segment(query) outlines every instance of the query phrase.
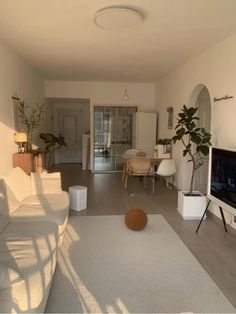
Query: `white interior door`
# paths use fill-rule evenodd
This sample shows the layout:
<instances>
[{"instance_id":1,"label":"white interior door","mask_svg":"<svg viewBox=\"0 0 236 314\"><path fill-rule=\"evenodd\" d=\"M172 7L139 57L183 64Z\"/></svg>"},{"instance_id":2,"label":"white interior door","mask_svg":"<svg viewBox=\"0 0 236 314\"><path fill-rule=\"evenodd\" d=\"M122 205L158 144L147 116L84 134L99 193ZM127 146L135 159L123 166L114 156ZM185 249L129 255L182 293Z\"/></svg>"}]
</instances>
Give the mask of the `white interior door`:
<instances>
[{"instance_id":1,"label":"white interior door","mask_svg":"<svg viewBox=\"0 0 236 314\"><path fill-rule=\"evenodd\" d=\"M83 119L81 111L59 111L58 121L59 123L58 128L60 133L65 137L65 141L68 147L63 147L59 150L57 154L57 158L59 163L82 163L82 123Z\"/></svg>"},{"instance_id":2,"label":"white interior door","mask_svg":"<svg viewBox=\"0 0 236 314\"><path fill-rule=\"evenodd\" d=\"M198 122L199 127L203 127L207 130L206 131L210 132L211 116L211 107L210 96L208 91L205 87L200 93L198 98L196 104L199 108L198 112L199 116L199 124ZM201 191L202 193L206 194L207 192L208 170L208 158L206 158L202 167L199 168L196 173L195 182L195 190Z\"/></svg>"}]
</instances>

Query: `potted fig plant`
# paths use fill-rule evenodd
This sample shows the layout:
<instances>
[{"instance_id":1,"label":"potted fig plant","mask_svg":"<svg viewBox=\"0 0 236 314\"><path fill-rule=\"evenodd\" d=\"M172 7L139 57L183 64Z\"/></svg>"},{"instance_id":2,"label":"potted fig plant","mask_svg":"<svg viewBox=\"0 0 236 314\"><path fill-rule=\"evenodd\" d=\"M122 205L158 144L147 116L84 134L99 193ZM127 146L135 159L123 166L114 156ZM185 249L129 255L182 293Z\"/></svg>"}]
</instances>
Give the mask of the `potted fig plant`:
<instances>
[{"instance_id":1,"label":"potted fig plant","mask_svg":"<svg viewBox=\"0 0 236 314\"><path fill-rule=\"evenodd\" d=\"M52 164L52 159L54 154L56 150L60 149L62 146L67 147L63 134L59 134L58 137L51 133L40 133L39 138L44 141L45 147L43 148L38 148L35 153L35 154L40 161L40 165L41 164L47 168L45 169L49 169ZM41 170L37 172L39 172L42 170L40 169Z\"/></svg>"},{"instance_id":2,"label":"potted fig plant","mask_svg":"<svg viewBox=\"0 0 236 314\"><path fill-rule=\"evenodd\" d=\"M191 163L190 184L189 191L178 191L178 210L184 219L199 219L201 218L206 206L206 197L201 193L197 191L194 191L194 183L196 171L203 165L204 161L209 153L209 146L211 146L211 134L204 129L206 128L198 127L197 121L200 119L197 115L198 107L188 107L185 105L183 105L177 119L177 124L175 128L176 132L172 139L175 145L176 141L181 141L184 147L183 156L188 158L187 162Z\"/></svg>"}]
</instances>

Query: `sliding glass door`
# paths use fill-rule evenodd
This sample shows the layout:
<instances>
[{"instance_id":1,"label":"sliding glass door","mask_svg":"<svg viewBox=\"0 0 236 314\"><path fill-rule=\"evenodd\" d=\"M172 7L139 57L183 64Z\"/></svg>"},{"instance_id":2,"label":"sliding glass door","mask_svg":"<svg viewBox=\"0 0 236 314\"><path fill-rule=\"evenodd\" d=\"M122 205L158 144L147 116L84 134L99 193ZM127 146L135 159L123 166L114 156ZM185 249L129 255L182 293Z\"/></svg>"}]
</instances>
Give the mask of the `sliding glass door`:
<instances>
[{"instance_id":1,"label":"sliding glass door","mask_svg":"<svg viewBox=\"0 0 236 314\"><path fill-rule=\"evenodd\" d=\"M112 171L121 171L123 164L122 156L127 149L131 148L132 142L132 114L137 111L137 107L111 106L94 106L94 151L93 149L94 156L94 171L103 171L107 172Z\"/></svg>"}]
</instances>

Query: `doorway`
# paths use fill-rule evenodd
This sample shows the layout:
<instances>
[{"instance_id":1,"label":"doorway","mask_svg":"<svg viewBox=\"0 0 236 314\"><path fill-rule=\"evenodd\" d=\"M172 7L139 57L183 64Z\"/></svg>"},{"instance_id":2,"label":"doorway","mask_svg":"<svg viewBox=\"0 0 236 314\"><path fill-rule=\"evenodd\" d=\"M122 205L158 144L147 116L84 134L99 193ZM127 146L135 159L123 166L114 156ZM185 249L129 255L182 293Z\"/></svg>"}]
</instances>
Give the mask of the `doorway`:
<instances>
[{"instance_id":1,"label":"doorway","mask_svg":"<svg viewBox=\"0 0 236 314\"><path fill-rule=\"evenodd\" d=\"M121 171L123 167L123 161L122 156L126 150L132 147L132 117L133 113L137 111L137 107L111 106L94 106L94 146L93 150L94 158L94 171L98 172Z\"/></svg>"},{"instance_id":2,"label":"doorway","mask_svg":"<svg viewBox=\"0 0 236 314\"><path fill-rule=\"evenodd\" d=\"M198 116L199 118L198 123L198 127L202 128L202 127L206 129L206 131L210 133L211 125L211 102L210 95L208 89L204 86L199 93L195 104L199 109L198 110ZM195 181L195 190L197 190L205 194L207 193L208 170L208 163L209 159L207 156L204 161L203 166L199 168L196 172Z\"/></svg>"},{"instance_id":3,"label":"doorway","mask_svg":"<svg viewBox=\"0 0 236 314\"><path fill-rule=\"evenodd\" d=\"M60 133L65 139L66 147L62 147L55 152L55 164L66 163L82 163L82 159L83 151L82 142L83 134L90 134L90 100L81 98L51 98L47 101L53 106L54 133L57 137Z\"/></svg>"},{"instance_id":4,"label":"doorway","mask_svg":"<svg viewBox=\"0 0 236 314\"><path fill-rule=\"evenodd\" d=\"M78 110L70 111L72 110L59 110L58 115L59 125L59 133L63 134L65 139L65 143L67 144L67 147L62 147L58 152L58 158L60 161L60 163L82 163L82 126L81 122L83 121L83 112Z\"/></svg>"}]
</instances>

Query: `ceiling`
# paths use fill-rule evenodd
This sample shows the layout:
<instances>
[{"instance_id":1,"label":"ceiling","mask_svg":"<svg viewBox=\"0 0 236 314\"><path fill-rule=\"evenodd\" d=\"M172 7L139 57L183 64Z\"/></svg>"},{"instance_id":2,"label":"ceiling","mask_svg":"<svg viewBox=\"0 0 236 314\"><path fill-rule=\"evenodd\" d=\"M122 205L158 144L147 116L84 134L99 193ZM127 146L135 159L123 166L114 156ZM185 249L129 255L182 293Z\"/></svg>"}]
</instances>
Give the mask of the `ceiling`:
<instances>
[{"instance_id":1,"label":"ceiling","mask_svg":"<svg viewBox=\"0 0 236 314\"><path fill-rule=\"evenodd\" d=\"M236 31L236 0L42 0L38 1L28 0L0 0L0 39L20 54L24 60L38 70L45 79L63 80L152 82L157 80L162 76L211 47ZM136 28L126 30L112 31L99 28L93 23L93 14L107 6L122 5L136 9L143 17L143 23Z\"/></svg>"}]
</instances>

